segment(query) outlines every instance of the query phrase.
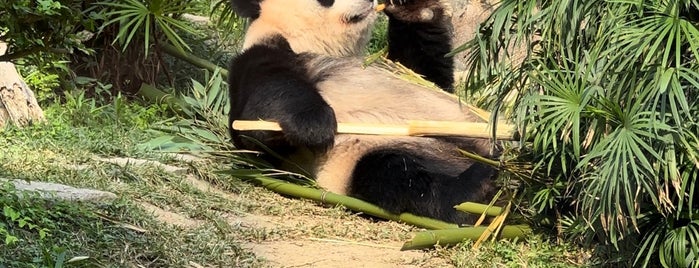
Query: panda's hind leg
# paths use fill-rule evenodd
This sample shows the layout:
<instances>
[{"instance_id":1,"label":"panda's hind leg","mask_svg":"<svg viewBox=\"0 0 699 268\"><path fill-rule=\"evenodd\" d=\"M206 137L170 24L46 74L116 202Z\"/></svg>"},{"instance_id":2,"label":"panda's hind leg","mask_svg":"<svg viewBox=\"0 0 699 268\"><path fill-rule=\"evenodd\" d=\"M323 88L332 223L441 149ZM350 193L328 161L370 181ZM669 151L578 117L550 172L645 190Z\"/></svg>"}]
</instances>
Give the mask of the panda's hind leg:
<instances>
[{"instance_id":1,"label":"panda's hind leg","mask_svg":"<svg viewBox=\"0 0 699 268\"><path fill-rule=\"evenodd\" d=\"M442 159L435 158L399 149L383 149L374 151L363 156L356 165L348 191L350 195L380 206L390 212L398 214L405 212L462 224L472 224L476 217L456 210L452 207L466 201L482 202L489 199L493 191L492 178L495 174L494 168L478 163L469 163L465 166L461 165L454 166L445 164Z\"/></svg>"}]
</instances>

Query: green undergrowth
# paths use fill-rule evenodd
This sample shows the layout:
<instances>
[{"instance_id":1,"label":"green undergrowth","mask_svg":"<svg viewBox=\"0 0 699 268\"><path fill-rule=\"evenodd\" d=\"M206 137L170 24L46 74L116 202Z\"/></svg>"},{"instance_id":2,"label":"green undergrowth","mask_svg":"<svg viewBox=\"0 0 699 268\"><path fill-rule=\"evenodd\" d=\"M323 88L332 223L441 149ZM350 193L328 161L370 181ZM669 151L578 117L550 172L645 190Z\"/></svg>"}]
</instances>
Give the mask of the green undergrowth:
<instances>
[{"instance_id":1,"label":"green undergrowth","mask_svg":"<svg viewBox=\"0 0 699 268\"><path fill-rule=\"evenodd\" d=\"M549 241L540 235L533 235L525 241L519 241L505 240L485 243L476 249L473 249L473 241L468 241L451 248L443 248L437 249L435 255L448 259L450 263L457 267L471 267L475 268L486 267L547 267L552 268L575 267L585 267L589 265L588 261L589 257L578 248L562 242Z\"/></svg>"},{"instance_id":2,"label":"green undergrowth","mask_svg":"<svg viewBox=\"0 0 699 268\"><path fill-rule=\"evenodd\" d=\"M142 146L164 134L151 129L171 116L169 107L162 105L147 106L117 97L107 102L70 95L65 103L45 107L47 122L22 129L9 127L0 130L0 178L52 182L113 192L119 197L114 201L99 203L82 203L45 200L15 191L8 183L0 188L0 267L199 267L258 267L271 265L267 261L247 250L246 244L271 243L278 241L295 241L299 243L315 239L382 245L397 245L408 240L419 228L368 217L345 209L282 196L222 174L221 170L229 170L232 164L219 154L206 157L197 161L183 161L172 155L147 150ZM420 267L584 267L585 251L550 242L538 236L526 241L506 241L487 243L473 251L470 241L456 247L427 251L424 258L412 261ZM127 157L152 160L184 168L185 172L168 172L155 165L119 165L101 161L96 158ZM196 186L198 181L216 189L209 191ZM165 216L153 212L153 208L166 212Z\"/></svg>"},{"instance_id":3,"label":"green undergrowth","mask_svg":"<svg viewBox=\"0 0 699 268\"><path fill-rule=\"evenodd\" d=\"M15 192L7 183L1 190L0 202L4 209L0 226L7 232L4 244L0 250L0 263L9 267L61 267L68 264L72 267L162 267L185 266L193 263L216 264L225 266L236 265L255 264L254 256L247 253L236 243L222 234L218 228L211 224L204 224L192 229L184 229L177 226L164 224L154 219L152 215L139 207L136 202L124 197L108 204L85 204L62 201L49 201L29 195Z\"/></svg>"},{"instance_id":4,"label":"green undergrowth","mask_svg":"<svg viewBox=\"0 0 699 268\"><path fill-rule=\"evenodd\" d=\"M117 98L105 105L96 104L93 100L71 96L78 99L63 105L53 105L45 109L47 123L20 129L10 127L0 130L0 178L62 183L68 185L109 191L117 194L117 200L94 204L41 199L34 195L16 191L11 184L6 183L0 186L0 267L151 267L180 267L202 265L226 267L259 266L260 260L241 247L237 227L226 224L222 219L229 215L239 215L246 206L215 194L199 190L188 183L184 174L173 174L151 165L119 165L101 161L95 158L128 157L174 162L173 157L144 151L136 146L154 136L145 130L153 123L167 115L163 107L146 107ZM149 206L181 215L187 222L178 224L165 222L155 217ZM199 164L179 163L195 175L217 176L212 172L214 165L203 162ZM230 186L232 192L240 189Z\"/></svg>"}]
</instances>

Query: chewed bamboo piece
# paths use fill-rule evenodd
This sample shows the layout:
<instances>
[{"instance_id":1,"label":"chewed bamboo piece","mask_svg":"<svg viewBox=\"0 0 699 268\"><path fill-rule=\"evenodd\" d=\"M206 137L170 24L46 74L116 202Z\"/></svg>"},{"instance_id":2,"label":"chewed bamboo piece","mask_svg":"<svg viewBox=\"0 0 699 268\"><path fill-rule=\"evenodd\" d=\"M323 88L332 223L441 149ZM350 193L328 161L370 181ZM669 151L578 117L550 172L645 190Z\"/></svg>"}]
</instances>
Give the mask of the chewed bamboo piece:
<instances>
[{"instance_id":1,"label":"chewed bamboo piece","mask_svg":"<svg viewBox=\"0 0 699 268\"><path fill-rule=\"evenodd\" d=\"M382 3L383 4L377 4L375 7L375 11L378 12L383 11L386 7L386 5Z\"/></svg>"},{"instance_id":2,"label":"chewed bamboo piece","mask_svg":"<svg viewBox=\"0 0 699 268\"><path fill-rule=\"evenodd\" d=\"M462 122L440 121L428 121L412 120L403 125L389 124L355 123L338 123L337 133L346 134L380 135L403 136L455 136L477 138L492 138L492 133L488 123ZM277 122L246 120L235 120L232 125L233 129L241 131L259 130L276 131L281 131L281 128ZM514 140L515 126L507 124L498 124L497 129L496 138L502 140Z\"/></svg>"}]
</instances>

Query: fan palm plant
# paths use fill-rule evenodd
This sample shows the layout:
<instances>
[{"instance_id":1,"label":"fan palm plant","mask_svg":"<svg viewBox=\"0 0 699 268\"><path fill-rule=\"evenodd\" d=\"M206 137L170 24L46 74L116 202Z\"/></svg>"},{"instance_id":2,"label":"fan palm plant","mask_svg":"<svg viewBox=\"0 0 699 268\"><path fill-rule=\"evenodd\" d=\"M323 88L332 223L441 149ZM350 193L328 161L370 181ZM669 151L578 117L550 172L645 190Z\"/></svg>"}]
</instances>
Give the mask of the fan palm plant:
<instances>
[{"instance_id":1,"label":"fan palm plant","mask_svg":"<svg viewBox=\"0 0 699 268\"><path fill-rule=\"evenodd\" d=\"M164 35L169 42L176 47L180 52L190 48L175 30L181 30L191 34L194 30L183 21L176 18L180 15L189 12L193 12L192 5L189 1L179 0L123 0L119 1L104 1L97 3L110 9L105 15L112 19L104 23L103 29L114 23L119 23L119 31L114 42L119 41L124 49L131 43L132 39L136 33L143 34L142 38L144 42L145 55L147 55L152 41L158 42L159 35Z\"/></svg>"},{"instance_id":2,"label":"fan palm plant","mask_svg":"<svg viewBox=\"0 0 699 268\"><path fill-rule=\"evenodd\" d=\"M455 51L465 51L470 66L467 84L469 89L478 89L481 103L504 112L526 131L522 143L531 153L533 161L548 179L526 185L531 207L538 214L557 215L565 235L587 242L601 243L620 253L616 260L631 265L661 265L667 267L699 267L699 190L697 183L699 170L699 0L569 0L565 1L537 0L504 0L481 26L475 38Z\"/></svg>"}]
</instances>

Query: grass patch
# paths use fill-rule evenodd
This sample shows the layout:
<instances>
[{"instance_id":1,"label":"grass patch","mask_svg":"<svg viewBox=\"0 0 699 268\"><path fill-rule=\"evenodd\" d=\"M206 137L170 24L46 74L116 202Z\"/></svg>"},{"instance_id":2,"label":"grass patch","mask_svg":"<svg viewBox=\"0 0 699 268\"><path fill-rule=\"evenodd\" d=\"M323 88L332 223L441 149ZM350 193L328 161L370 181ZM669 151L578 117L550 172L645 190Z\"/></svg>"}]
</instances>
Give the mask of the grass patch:
<instances>
[{"instance_id":1,"label":"grass patch","mask_svg":"<svg viewBox=\"0 0 699 268\"><path fill-rule=\"evenodd\" d=\"M260 266L262 261L241 247L240 235L234 226L221 224L228 215L240 215L245 206L214 193L201 191L189 183L185 174L171 174L155 166L118 165L97 161L93 157L125 156L158 160L170 157L139 150L136 145L153 137L146 130L148 125L162 118L163 111L132 104L114 102L105 106L99 106L88 100L81 106L71 105L47 107L46 114L49 123L22 129L6 128L0 137L0 178L53 182L114 192L120 197L112 202L97 204L60 201L47 201L36 196L15 191L10 183L0 187L0 238L3 244L0 248L0 263L12 267L29 267L60 266L72 260L71 264L80 267L180 267L201 264L225 267ZM148 204L181 216L197 224L185 227L158 219L144 204ZM213 175L214 165L205 163L187 167L196 173Z\"/></svg>"},{"instance_id":2,"label":"grass patch","mask_svg":"<svg viewBox=\"0 0 699 268\"><path fill-rule=\"evenodd\" d=\"M153 215L140 208L138 204L125 198L121 198L109 204L84 204L61 201L49 201L29 195L16 193L7 183L1 190L0 204L5 211L3 222L8 235L17 238L14 242L6 243L0 250L0 262L11 267L56 267L70 263L78 267L93 267L97 266L112 267L163 267L186 266L192 263L201 263L220 266L254 266L257 262L254 256L244 250L233 240L222 233L214 225L207 223L192 229L185 229L174 225L164 224L154 219ZM32 225L23 225L9 217L9 210L16 212L19 218L27 219Z\"/></svg>"},{"instance_id":3,"label":"grass patch","mask_svg":"<svg viewBox=\"0 0 699 268\"><path fill-rule=\"evenodd\" d=\"M586 260L590 257L579 249L567 244L549 241L538 235L533 235L525 241L517 241L505 240L494 242L490 242L483 244L477 249L472 249L473 245L473 241L467 241L455 247L446 249L444 248L436 250L436 255L450 260L451 264L457 267L540 267L554 268L575 267L583 267L587 266Z\"/></svg>"},{"instance_id":4,"label":"grass patch","mask_svg":"<svg viewBox=\"0 0 699 268\"><path fill-rule=\"evenodd\" d=\"M216 172L234 166L223 156L215 156L192 162L181 161L171 155L147 151L138 146L160 135L149 131L149 127L169 116L166 107L154 106L146 107L116 99L105 105L100 105L90 99L76 97L64 104L47 107L46 114L49 123L21 129L6 128L0 134L0 170L1 178L52 182L113 192L120 196L116 201L98 204L49 201L15 192L8 184L0 188L0 208L9 208L0 213L0 238L8 241L0 241L0 263L13 267L40 267L67 264L78 267L177 267L190 266L249 267L270 266L270 263L246 249L246 245L266 242L341 241L334 244L327 242L329 247L340 247L344 244L369 244L381 247L367 247L367 251L383 250L393 253L417 228L395 222L383 221L357 214L340 207L321 205L311 201L288 198ZM504 241L487 244L473 251L469 242L454 248L425 251L413 260L413 264L422 267L490 267L494 266L513 267L520 265L532 267L575 267L585 259L584 251L534 238L525 242ZM106 158L115 156L154 160L186 168L186 173L171 173L156 165L119 165L97 160L95 156ZM214 190L205 190L197 183L205 183ZM313 258L323 259L322 254Z\"/></svg>"}]
</instances>

